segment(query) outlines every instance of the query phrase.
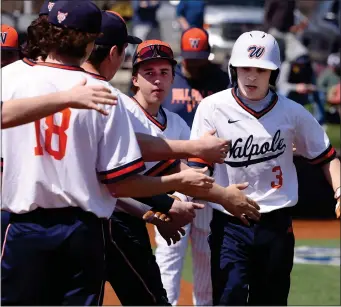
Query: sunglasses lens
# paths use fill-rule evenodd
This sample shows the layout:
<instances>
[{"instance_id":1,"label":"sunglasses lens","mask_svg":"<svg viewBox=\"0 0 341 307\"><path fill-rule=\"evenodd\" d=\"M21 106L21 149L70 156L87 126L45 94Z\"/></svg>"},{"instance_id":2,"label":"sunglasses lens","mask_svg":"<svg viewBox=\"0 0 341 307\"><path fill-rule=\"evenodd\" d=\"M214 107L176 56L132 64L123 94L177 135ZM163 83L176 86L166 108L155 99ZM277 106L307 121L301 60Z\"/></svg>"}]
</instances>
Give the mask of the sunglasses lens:
<instances>
[{"instance_id":1,"label":"sunglasses lens","mask_svg":"<svg viewBox=\"0 0 341 307\"><path fill-rule=\"evenodd\" d=\"M173 54L172 50L168 47L164 46L161 45L159 49L160 56L173 58L174 57Z\"/></svg>"},{"instance_id":2,"label":"sunglasses lens","mask_svg":"<svg viewBox=\"0 0 341 307\"><path fill-rule=\"evenodd\" d=\"M146 47L142 49L141 50L139 53L139 58L142 60L149 58L151 58L153 56L154 52L150 47Z\"/></svg>"}]
</instances>

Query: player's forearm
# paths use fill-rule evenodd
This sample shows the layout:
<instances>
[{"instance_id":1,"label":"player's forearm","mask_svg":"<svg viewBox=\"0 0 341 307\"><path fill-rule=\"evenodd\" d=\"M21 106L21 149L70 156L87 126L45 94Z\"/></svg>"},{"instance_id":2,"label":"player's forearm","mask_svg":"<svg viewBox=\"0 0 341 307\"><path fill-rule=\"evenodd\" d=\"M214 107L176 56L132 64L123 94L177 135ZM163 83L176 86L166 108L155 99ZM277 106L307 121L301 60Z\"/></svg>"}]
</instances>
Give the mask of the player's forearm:
<instances>
[{"instance_id":1,"label":"player's forearm","mask_svg":"<svg viewBox=\"0 0 341 307\"><path fill-rule=\"evenodd\" d=\"M116 206L119 210L134 216L142 219L143 215L149 210L150 210L150 206L149 206L131 198L120 198L117 202Z\"/></svg>"},{"instance_id":2,"label":"player's forearm","mask_svg":"<svg viewBox=\"0 0 341 307\"><path fill-rule=\"evenodd\" d=\"M140 133L136 133L137 140L143 157L143 160L147 162L164 160L171 159L185 159L198 156L199 150L199 141L195 140L186 141L184 140L170 140L145 134Z\"/></svg>"},{"instance_id":3,"label":"player's forearm","mask_svg":"<svg viewBox=\"0 0 341 307\"><path fill-rule=\"evenodd\" d=\"M213 183L213 187L208 190L204 192L200 191L195 191L195 195L191 195L190 199L191 201L194 197L195 198L212 202L216 203L221 204L225 201L224 197L226 192L224 188L215 183ZM190 168L189 166L184 163L180 163L180 170L182 171L187 169Z\"/></svg>"},{"instance_id":4,"label":"player's forearm","mask_svg":"<svg viewBox=\"0 0 341 307\"><path fill-rule=\"evenodd\" d=\"M213 183L213 187L208 190L204 192L200 191L201 190L195 191L195 195L190 195L192 196L188 198L191 200L194 198L211 202L216 203L221 205L225 208L226 204L228 204L228 193L225 188L215 183ZM182 171L187 169L190 168L189 166L184 163L180 163L180 170Z\"/></svg>"},{"instance_id":5,"label":"player's forearm","mask_svg":"<svg viewBox=\"0 0 341 307\"><path fill-rule=\"evenodd\" d=\"M47 95L36 97L9 100L4 102L2 108L2 128L4 129L9 128L20 125L26 124L50 115L62 110L67 107L67 99L65 93L53 93Z\"/></svg>"},{"instance_id":6,"label":"player's forearm","mask_svg":"<svg viewBox=\"0 0 341 307\"><path fill-rule=\"evenodd\" d=\"M334 158L333 160L326 164L322 166L322 167L325 177L329 183L333 188L334 192L339 186L340 188L340 162L338 158Z\"/></svg>"},{"instance_id":7,"label":"player's forearm","mask_svg":"<svg viewBox=\"0 0 341 307\"><path fill-rule=\"evenodd\" d=\"M172 175L156 177L151 177L140 175L135 175L121 181L108 185L109 190L115 198L130 197L134 198L143 197L148 197L176 190L180 183L180 179L177 173Z\"/></svg>"}]
</instances>

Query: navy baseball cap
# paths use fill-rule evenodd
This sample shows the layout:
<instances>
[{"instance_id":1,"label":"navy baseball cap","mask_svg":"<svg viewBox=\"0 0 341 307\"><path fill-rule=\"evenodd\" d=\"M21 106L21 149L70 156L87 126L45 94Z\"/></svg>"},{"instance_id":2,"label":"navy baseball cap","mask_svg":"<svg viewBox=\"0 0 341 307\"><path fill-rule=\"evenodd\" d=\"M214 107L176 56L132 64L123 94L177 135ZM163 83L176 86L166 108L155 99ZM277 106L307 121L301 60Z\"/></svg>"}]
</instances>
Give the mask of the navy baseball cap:
<instances>
[{"instance_id":1,"label":"navy baseball cap","mask_svg":"<svg viewBox=\"0 0 341 307\"><path fill-rule=\"evenodd\" d=\"M137 37L128 35L127 27L125 22L123 18L117 13L113 11L102 11L102 18L101 31L103 34L102 36L96 39L95 44L99 45L114 46L114 45L127 43L134 44L139 44L143 41Z\"/></svg>"},{"instance_id":2,"label":"navy baseball cap","mask_svg":"<svg viewBox=\"0 0 341 307\"><path fill-rule=\"evenodd\" d=\"M209 43L208 33L204 29L198 28L191 28L183 32L181 39L181 54L182 58L187 59L208 59L210 54L211 50Z\"/></svg>"},{"instance_id":3,"label":"navy baseball cap","mask_svg":"<svg viewBox=\"0 0 341 307\"><path fill-rule=\"evenodd\" d=\"M101 33L101 26L102 16L101 11L95 4L90 1L76 1L59 1L55 3L52 9L49 14L48 18L48 22L58 27L63 27L77 30L81 32L90 33Z\"/></svg>"},{"instance_id":4,"label":"navy baseball cap","mask_svg":"<svg viewBox=\"0 0 341 307\"><path fill-rule=\"evenodd\" d=\"M54 5L58 0L45 0L40 10L39 15L40 16L45 15L49 15L49 13L52 9Z\"/></svg>"}]
</instances>

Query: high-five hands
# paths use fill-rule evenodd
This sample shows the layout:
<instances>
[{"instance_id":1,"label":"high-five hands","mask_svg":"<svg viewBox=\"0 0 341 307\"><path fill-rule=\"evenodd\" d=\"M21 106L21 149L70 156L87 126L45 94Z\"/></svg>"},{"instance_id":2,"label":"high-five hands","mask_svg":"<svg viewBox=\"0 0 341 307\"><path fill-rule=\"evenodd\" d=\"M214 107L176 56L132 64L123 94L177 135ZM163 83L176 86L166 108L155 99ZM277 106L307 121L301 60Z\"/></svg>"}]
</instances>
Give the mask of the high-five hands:
<instances>
[{"instance_id":1,"label":"high-five hands","mask_svg":"<svg viewBox=\"0 0 341 307\"><path fill-rule=\"evenodd\" d=\"M200 158L209 163L219 163L219 164L223 163L227 155L227 154L231 147L231 141L222 139L215 136L216 130L211 130L204 134L198 141L198 146L196 156Z\"/></svg>"}]
</instances>

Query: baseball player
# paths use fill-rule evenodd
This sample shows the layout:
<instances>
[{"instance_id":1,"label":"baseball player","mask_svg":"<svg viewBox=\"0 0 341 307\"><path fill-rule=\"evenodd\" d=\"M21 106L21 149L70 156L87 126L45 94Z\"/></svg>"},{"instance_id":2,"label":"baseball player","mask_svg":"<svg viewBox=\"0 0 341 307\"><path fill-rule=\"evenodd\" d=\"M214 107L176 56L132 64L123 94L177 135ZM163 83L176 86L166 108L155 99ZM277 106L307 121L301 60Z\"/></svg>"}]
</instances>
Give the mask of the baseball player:
<instances>
[{"instance_id":1,"label":"baseball player","mask_svg":"<svg viewBox=\"0 0 341 307\"><path fill-rule=\"evenodd\" d=\"M18 60L20 55L19 54L19 50L18 35L16 30L12 27L8 25L1 25L1 39L0 43L1 49L1 68L2 68L11 63Z\"/></svg>"},{"instance_id":2,"label":"baseball player","mask_svg":"<svg viewBox=\"0 0 341 307\"><path fill-rule=\"evenodd\" d=\"M192 127L191 138L195 139L207 130L216 129L218 137L231 138L232 145L224 164L215 164L213 172L216 183L226 186L246 180L249 184L244 191L247 196L260 204L261 219L257 222L249 220L249 225L242 224L231 212L214 203L209 203L214 209L209 242L211 253L211 267L214 305L286 305L290 286L290 274L293 266L294 238L290 208L296 204L298 196L297 177L293 161L293 152L292 143L296 144L296 151L311 163L322 167L326 177L335 191L335 197L339 203L340 193L340 162L335 156L335 151L323 129L307 110L299 104L280 95L273 91L280 67L280 56L278 44L272 35L259 31L244 32L234 44L229 65L229 71L234 87L207 97L199 104ZM248 221L248 214L243 217Z\"/></svg>"},{"instance_id":3,"label":"baseball player","mask_svg":"<svg viewBox=\"0 0 341 307\"><path fill-rule=\"evenodd\" d=\"M209 42L209 35L204 29L198 28L190 28L182 33L180 44L181 48L181 62L177 64L175 71L175 75L171 90L161 105L167 109L178 114L185 120L189 127L191 127L196 110L202 99L214 93L228 88L229 84L229 78L227 73L223 71L220 67L210 61L209 56L211 52L211 48Z\"/></svg>"},{"instance_id":4,"label":"baseball player","mask_svg":"<svg viewBox=\"0 0 341 307\"><path fill-rule=\"evenodd\" d=\"M229 84L229 79L228 74L224 72L218 67L209 61L210 49L208 33L203 29L193 27L183 32L181 39L181 53L182 61L175 68L175 75L171 90L161 105L165 108L180 115L186 122L189 127L191 127L196 110L202 99L216 92L226 89ZM192 224L188 224L185 228L187 233L180 241L172 245L167 245L157 229L155 239L157 246L155 253L156 259L160 268L163 284L168 294L168 298L172 305L177 305L180 292L180 283L182 270L189 239L193 242L191 247L193 262L193 299L194 305L212 305L212 291L210 275L210 252L207 240L209 232L209 226L212 216L212 208L206 205L205 209L197 212Z\"/></svg>"},{"instance_id":5,"label":"baseball player","mask_svg":"<svg viewBox=\"0 0 341 307\"><path fill-rule=\"evenodd\" d=\"M27 123L41 118L61 110L67 107L85 107L85 104L102 112L107 112L96 104L99 100L109 96L105 87L94 86L81 89L77 87L69 91L47 95L38 99L32 98L6 101L2 106L2 112L1 127L2 129ZM21 60L16 56L7 59L4 53L2 59L6 59L6 66L2 65L2 77L4 80L10 78L16 79L18 75L26 74L35 63L32 59L36 60L43 57L36 43L42 36L46 34L46 21L48 13L52 8L54 3L53 1L45 1L40 11L39 17L28 27L28 36L26 44L24 48L26 57ZM19 54L18 37L16 30L8 26L3 25L1 48L10 51L15 55ZM5 231L9 223L9 213L5 211L1 211L1 249L2 247ZM14 83L7 84L7 91ZM94 90L97 96L90 99L91 93L95 95ZM104 99L101 103L105 103Z\"/></svg>"},{"instance_id":6,"label":"baseball player","mask_svg":"<svg viewBox=\"0 0 341 307\"><path fill-rule=\"evenodd\" d=\"M108 262L109 279L123 305L139 304L167 304L167 299L160 280L160 274L152 254L150 247L149 238L143 221L123 212L113 214L110 230L112 234L109 238L108 246L115 246L110 249L107 257ZM123 31L116 26L123 21L115 15L107 13L103 16L103 21L107 15L108 20L107 27L103 27L102 21L102 31L104 34L101 39L101 45L96 46L88 62L82 66L94 74L100 74L108 80L112 78L118 65L114 62L115 56L119 63L118 53L114 52L117 46L111 46L115 43L119 45L118 34ZM176 125L172 124L167 115L167 130L161 131L160 126L150 119L139 105L128 97L123 95L125 105L130 113L134 128L136 133L138 131L155 135L163 135L164 131L174 137L174 133L181 133L181 127L189 129L179 117L174 117L181 121ZM154 45L159 48L160 43L167 56L165 60L168 72L167 76L169 85L171 85L172 76L169 74L171 67L171 63L174 63L171 50L167 44L157 41L148 41L138 46L138 48L143 51L144 58L140 56L140 51L136 54L134 66L137 74L138 68L140 62L148 62L153 59L149 51L153 49ZM160 171L175 164L174 159L149 164L155 171ZM129 276L129 285L133 285L136 290L136 295L132 296L127 290L127 286L118 276L117 271L122 272L125 276ZM168 91L166 87L161 95L158 99L159 103L154 105L160 109L160 103ZM144 213L138 212L132 206L133 214L130 210L129 214L136 215L141 218ZM115 30L116 36L110 35L110 33ZM171 113L170 118L173 119L175 114ZM105 57L105 45L106 49L107 57ZM126 31L124 31L124 37L126 37ZM142 88L146 91L146 85ZM138 259L134 256L138 254Z\"/></svg>"},{"instance_id":7,"label":"baseball player","mask_svg":"<svg viewBox=\"0 0 341 307\"><path fill-rule=\"evenodd\" d=\"M108 242L107 246L112 246L108 251L107 257L109 270L109 279L120 300L123 305L150 304L167 304L167 296L161 282L159 270L151 252L148 234L143 221L126 214L121 215L122 219L121 225L119 220L120 214L114 218L116 223L112 223L110 228L115 235L115 240L114 245L110 240L111 236L108 235ZM111 11L102 11L102 30L103 36L96 40L96 45L88 61L81 66L95 77L111 80L124 58L124 52L127 42L133 43L142 41L134 37L128 35L124 20L116 13ZM158 134L148 120L145 120L145 115L129 97L126 97L124 105L129 104L136 108L142 119L137 119L131 113L131 119L135 121L134 127L136 132L149 133ZM139 235L142 230L143 236L143 249L137 250L129 247L135 243L131 239L131 235L135 233ZM134 270L126 259L133 259L131 252L140 252L139 263L145 268L141 275L137 273L140 269L134 262ZM136 295L132 296L127 291L127 286L117 277L125 275L130 285L134 285ZM173 159L160 162L159 168L169 167L173 164L179 163ZM122 245L128 234L130 236L127 244ZM145 276L148 271L147 277L142 283L140 275ZM150 167L157 166L157 163L150 163ZM120 245L121 249L116 246L116 242ZM183 126L187 126L183 122L179 122ZM145 257L142 257L141 252L145 253ZM187 134L186 140L189 138L189 131ZM169 128L178 126L173 124ZM175 140L179 138L172 135ZM149 151L151 146L147 146ZM144 155L146 150L142 150ZM126 233L128 229L131 233ZM175 154L169 150L169 153ZM124 229L125 224L128 226ZM149 263L148 267L145 262ZM147 125L146 129L143 125ZM147 288L145 282L148 284ZM149 292L148 287L151 288Z\"/></svg>"},{"instance_id":8,"label":"baseball player","mask_svg":"<svg viewBox=\"0 0 341 307\"><path fill-rule=\"evenodd\" d=\"M146 197L171 190L179 190L193 186L205 189L212 185L212 179L199 172L183 172L179 174L156 178L136 175L145 168L128 116L118 96L118 102L115 107L107 106L108 116L85 110L67 109L34 123L7 129L2 132L3 182L2 209L11 212L10 223L6 230L2 254L2 304L27 305L92 305L100 302L104 281L104 257L103 220L110 217L116 202L113 196ZM67 89L86 77L88 84L104 85L79 67L90 55L95 40L100 34L102 13L91 1L58 1L50 12L48 19L50 27L43 45L38 46L47 54L46 62L35 65L29 75L18 78L14 90L3 93L6 100L40 95ZM195 213L193 209L188 207L187 218ZM179 208L178 214L187 213Z\"/></svg>"},{"instance_id":9,"label":"baseball player","mask_svg":"<svg viewBox=\"0 0 341 307\"><path fill-rule=\"evenodd\" d=\"M13 28L7 25L1 25L1 39L0 43L1 49L1 69L3 70L5 66L6 66L15 61L19 60L19 51L18 36L17 31ZM4 235L6 228L9 223L9 213L1 211L1 249L2 251L2 246L4 239ZM3 116L3 112L1 112L2 118ZM2 166L2 159L1 161L1 168Z\"/></svg>"}]
</instances>

